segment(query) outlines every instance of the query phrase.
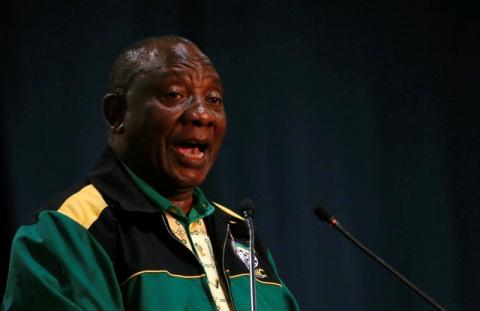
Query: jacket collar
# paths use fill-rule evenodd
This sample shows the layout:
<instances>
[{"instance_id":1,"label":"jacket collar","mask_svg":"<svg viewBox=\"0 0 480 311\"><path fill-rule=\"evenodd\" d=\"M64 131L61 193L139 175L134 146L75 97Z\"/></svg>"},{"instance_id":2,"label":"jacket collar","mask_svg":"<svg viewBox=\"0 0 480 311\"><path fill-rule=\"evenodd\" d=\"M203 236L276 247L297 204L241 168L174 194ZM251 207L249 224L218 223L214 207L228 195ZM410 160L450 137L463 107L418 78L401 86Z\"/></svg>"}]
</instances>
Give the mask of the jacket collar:
<instances>
[{"instance_id":1,"label":"jacket collar","mask_svg":"<svg viewBox=\"0 0 480 311\"><path fill-rule=\"evenodd\" d=\"M107 148L89 175L88 179L106 198L107 202L128 212L160 214L163 212L156 205L147 198L135 184L121 163L110 148ZM248 241L248 229L244 221L229 215L219 208L216 207L216 211L207 217L203 218L207 227L215 254L219 263L229 262L229 267L224 267L227 269L237 267L244 270L243 265L233 254L230 243L230 233L237 241ZM226 258L219 258L223 253ZM209 201L214 207L216 203ZM223 252L225 246L225 254Z\"/></svg>"},{"instance_id":2,"label":"jacket collar","mask_svg":"<svg viewBox=\"0 0 480 311\"><path fill-rule=\"evenodd\" d=\"M89 175L88 180L103 194L107 197L107 199L124 210L130 212L157 213L161 213L160 209L147 199L138 188L130 177L121 163L116 157L112 149L107 147L103 154Z\"/></svg>"},{"instance_id":3,"label":"jacket collar","mask_svg":"<svg viewBox=\"0 0 480 311\"><path fill-rule=\"evenodd\" d=\"M88 180L103 194L113 203L128 212L161 213L160 209L142 193L130 176L121 162L115 155L111 148L107 147L103 154L94 167L89 175ZM248 229L244 222L225 213L213 202L209 201L211 205L215 207L216 211L205 218L207 222L211 222L211 229L217 231L214 233L223 233L217 236L225 237L227 224L231 223L231 228L235 235L242 238L246 237L248 240Z\"/></svg>"}]
</instances>

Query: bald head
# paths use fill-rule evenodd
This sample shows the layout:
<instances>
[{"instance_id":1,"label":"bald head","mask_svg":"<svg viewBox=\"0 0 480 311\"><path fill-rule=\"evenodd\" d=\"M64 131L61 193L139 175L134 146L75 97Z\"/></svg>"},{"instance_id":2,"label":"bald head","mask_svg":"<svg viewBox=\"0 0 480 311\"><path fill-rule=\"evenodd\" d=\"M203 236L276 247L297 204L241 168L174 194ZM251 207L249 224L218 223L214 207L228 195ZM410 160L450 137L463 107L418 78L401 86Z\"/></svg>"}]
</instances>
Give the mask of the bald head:
<instances>
[{"instance_id":1,"label":"bald head","mask_svg":"<svg viewBox=\"0 0 480 311\"><path fill-rule=\"evenodd\" d=\"M152 71L156 71L173 64L178 63L186 65L191 64L197 64L214 68L208 57L192 42L184 38L176 36L161 36L148 38L134 43L125 48L116 59L112 67L110 74L110 79L108 88L108 92L117 94L121 96L125 96L132 81L140 74Z\"/></svg>"}]
</instances>

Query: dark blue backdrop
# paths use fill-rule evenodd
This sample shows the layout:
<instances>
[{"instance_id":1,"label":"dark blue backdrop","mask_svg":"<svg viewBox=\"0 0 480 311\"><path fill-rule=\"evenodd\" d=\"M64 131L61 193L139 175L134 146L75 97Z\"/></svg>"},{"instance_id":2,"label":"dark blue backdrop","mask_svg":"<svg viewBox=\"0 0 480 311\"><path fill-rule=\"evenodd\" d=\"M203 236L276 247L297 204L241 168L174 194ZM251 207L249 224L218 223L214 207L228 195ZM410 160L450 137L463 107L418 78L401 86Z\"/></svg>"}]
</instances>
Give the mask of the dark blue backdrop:
<instances>
[{"instance_id":1,"label":"dark blue backdrop","mask_svg":"<svg viewBox=\"0 0 480 311\"><path fill-rule=\"evenodd\" d=\"M105 90L107 73L114 56L128 43L151 35L178 34L192 39L212 58L224 80L229 127L223 151L204 189L211 198L234 208L247 195L257 202L257 226L275 256L283 278L295 294L303 310L429 310L424 302L329 228L314 219L312 211L317 204L326 205L356 235L450 310L472 310L480 306L480 252L477 240L479 236L480 137L478 93L479 18L474 7L460 1L451 4L432 1L301 1L131 1L71 1L4 1L2 5L2 97L1 117L2 153L1 263L4 276L12 232L50 197L85 176L105 145L105 130L100 114L100 101Z\"/></svg>"}]
</instances>

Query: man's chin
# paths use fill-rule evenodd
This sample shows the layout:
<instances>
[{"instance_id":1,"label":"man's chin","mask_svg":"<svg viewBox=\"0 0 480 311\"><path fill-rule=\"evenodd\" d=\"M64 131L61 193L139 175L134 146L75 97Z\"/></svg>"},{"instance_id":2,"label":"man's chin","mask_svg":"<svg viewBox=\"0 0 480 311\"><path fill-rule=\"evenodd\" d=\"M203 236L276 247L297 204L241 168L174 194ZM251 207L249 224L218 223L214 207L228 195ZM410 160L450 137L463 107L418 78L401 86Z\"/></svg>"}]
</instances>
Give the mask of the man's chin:
<instances>
[{"instance_id":1,"label":"man's chin","mask_svg":"<svg viewBox=\"0 0 480 311\"><path fill-rule=\"evenodd\" d=\"M176 187L179 189L177 190L193 189L201 185L205 180L208 173L202 170L192 169L184 169L176 171L174 175L173 173L171 177L172 185L171 183L172 188Z\"/></svg>"},{"instance_id":2,"label":"man's chin","mask_svg":"<svg viewBox=\"0 0 480 311\"><path fill-rule=\"evenodd\" d=\"M179 189L193 189L200 186L204 182L205 178L178 178L176 184Z\"/></svg>"}]
</instances>

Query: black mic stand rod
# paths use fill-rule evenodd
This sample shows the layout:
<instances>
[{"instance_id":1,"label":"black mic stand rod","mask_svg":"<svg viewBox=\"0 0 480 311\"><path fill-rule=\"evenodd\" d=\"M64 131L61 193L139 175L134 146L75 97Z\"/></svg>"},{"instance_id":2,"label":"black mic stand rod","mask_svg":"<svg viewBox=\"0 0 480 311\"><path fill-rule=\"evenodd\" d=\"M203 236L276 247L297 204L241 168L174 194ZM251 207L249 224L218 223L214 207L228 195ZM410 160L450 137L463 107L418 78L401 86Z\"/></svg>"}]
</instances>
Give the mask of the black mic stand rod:
<instances>
[{"instance_id":1,"label":"black mic stand rod","mask_svg":"<svg viewBox=\"0 0 480 311\"><path fill-rule=\"evenodd\" d=\"M325 209L321 208L316 208L314 211L318 218L323 221L326 222L337 230L355 245L358 247L399 279L411 289L436 309L441 311L445 311L445 309L415 285L399 272L387 263L381 258L375 254L360 242L346 230L336 218L328 213Z\"/></svg>"},{"instance_id":2,"label":"black mic stand rod","mask_svg":"<svg viewBox=\"0 0 480 311\"><path fill-rule=\"evenodd\" d=\"M250 311L257 311L256 302L256 288L255 265L255 238L253 218L254 210L254 204L252 200L248 199L244 199L240 204L243 215L247 222L249 234L249 272L250 294Z\"/></svg>"}]
</instances>

